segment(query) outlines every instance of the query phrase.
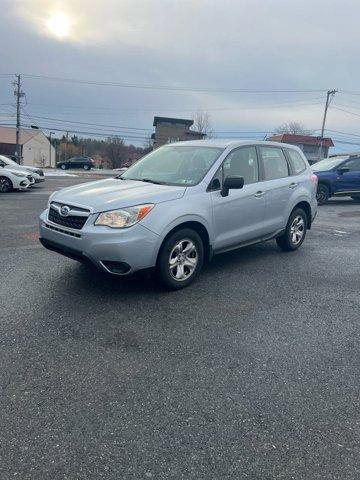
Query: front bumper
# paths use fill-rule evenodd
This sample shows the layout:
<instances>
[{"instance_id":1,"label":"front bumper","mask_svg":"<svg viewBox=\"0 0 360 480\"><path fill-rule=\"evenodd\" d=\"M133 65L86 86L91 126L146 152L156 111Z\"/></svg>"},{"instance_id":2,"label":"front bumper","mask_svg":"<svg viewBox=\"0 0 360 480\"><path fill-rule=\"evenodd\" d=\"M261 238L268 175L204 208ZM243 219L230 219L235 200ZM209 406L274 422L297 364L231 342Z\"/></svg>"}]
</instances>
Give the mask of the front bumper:
<instances>
[{"instance_id":1,"label":"front bumper","mask_svg":"<svg viewBox=\"0 0 360 480\"><path fill-rule=\"evenodd\" d=\"M102 226L95 226L93 223L98 214L91 215L82 230L69 229L48 221L47 216L47 209L41 214L39 227L41 243L48 249L82 262L90 262L103 271L114 274L123 275L129 274L141 269L149 268L155 265L160 242L160 237L140 224L135 225L127 229L114 229Z\"/></svg>"},{"instance_id":2,"label":"front bumper","mask_svg":"<svg viewBox=\"0 0 360 480\"><path fill-rule=\"evenodd\" d=\"M43 177L39 177L41 178L35 178L35 183L40 183L45 181L45 178Z\"/></svg>"}]
</instances>

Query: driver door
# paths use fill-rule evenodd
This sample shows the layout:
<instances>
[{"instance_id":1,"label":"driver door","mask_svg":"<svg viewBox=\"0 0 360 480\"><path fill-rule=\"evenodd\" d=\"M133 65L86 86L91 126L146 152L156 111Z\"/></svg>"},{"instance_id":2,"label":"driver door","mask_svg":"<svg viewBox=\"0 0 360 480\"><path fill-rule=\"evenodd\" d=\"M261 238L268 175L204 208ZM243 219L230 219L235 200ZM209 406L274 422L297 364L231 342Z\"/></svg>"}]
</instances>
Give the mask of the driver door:
<instances>
[{"instance_id":1,"label":"driver door","mask_svg":"<svg viewBox=\"0 0 360 480\"><path fill-rule=\"evenodd\" d=\"M343 168L348 170L344 170L342 174L337 170L336 175L335 187L337 193L343 192L356 193L360 193L360 158L353 158L343 163L339 169L340 170Z\"/></svg>"},{"instance_id":2,"label":"driver door","mask_svg":"<svg viewBox=\"0 0 360 480\"><path fill-rule=\"evenodd\" d=\"M213 248L217 250L225 249L257 239L261 240L264 230L265 206L265 193L264 182L260 181L259 163L255 146L246 146L235 149L227 156L212 182L213 188L216 184L219 188L212 191L211 196L213 212L214 235ZM221 197L221 187L224 180L228 176L243 176L245 186L241 189L230 189L228 196Z\"/></svg>"}]
</instances>

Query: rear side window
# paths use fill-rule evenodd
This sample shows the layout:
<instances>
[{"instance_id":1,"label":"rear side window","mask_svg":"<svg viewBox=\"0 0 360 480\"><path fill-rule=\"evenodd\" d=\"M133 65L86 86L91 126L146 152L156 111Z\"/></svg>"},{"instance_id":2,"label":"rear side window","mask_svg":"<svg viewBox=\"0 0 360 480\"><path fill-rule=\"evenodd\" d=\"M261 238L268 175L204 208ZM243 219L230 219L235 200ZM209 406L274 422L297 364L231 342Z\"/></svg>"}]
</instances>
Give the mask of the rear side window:
<instances>
[{"instance_id":1,"label":"rear side window","mask_svg":"<svg viewBox=\"0 0 360 480\"><path fill-rule=\"evenodd\" d=\"M265 180L270 180L282 178L289 176L289 171L287 161L285 156L281 148L271 147L259 147L263 163Z\"/></svg>"},{"instance_id":2,"label":"rear side window","mask_svg":"<svg viewBox=\"0 0 360 480\"><path fill-rule=\"evenodd\" d=\"M287 149L287 150L290 160L294 174L298 174L302 172L306 169L306 165L300 153L295 150L289 149Z\"/></svg>"}]
</instances>

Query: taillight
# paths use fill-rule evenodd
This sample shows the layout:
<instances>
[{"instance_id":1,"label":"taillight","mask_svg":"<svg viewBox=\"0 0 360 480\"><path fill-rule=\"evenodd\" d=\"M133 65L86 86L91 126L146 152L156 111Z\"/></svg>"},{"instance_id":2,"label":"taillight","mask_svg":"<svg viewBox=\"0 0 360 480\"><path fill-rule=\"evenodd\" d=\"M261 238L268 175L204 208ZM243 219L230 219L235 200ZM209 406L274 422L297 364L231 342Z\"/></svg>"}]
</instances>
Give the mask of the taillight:
<instances>
[{"instance_id":1,"label":"taillight","mask_svg":"<svg viewBox=\"0 0 360 480\"><path fill-rule=\"evenodd\" d=\"M316 188L318 184L318 177L314 174L313 173L310 177L310 179L312 183Z\"/></svg>"}]
</instances>

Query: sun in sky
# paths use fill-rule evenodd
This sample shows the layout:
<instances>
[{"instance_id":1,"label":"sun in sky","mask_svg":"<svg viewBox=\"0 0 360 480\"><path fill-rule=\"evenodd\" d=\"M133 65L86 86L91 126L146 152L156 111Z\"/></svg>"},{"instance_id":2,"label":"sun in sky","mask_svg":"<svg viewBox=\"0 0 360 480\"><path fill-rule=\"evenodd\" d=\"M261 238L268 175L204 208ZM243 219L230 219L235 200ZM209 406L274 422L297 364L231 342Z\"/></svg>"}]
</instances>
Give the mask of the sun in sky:
<instances>
[{"instance_id":1,"label":"sun in sky","mask_svg":"<svg viewBox=\"0 0 360 480\"><path fill-rule=\"evenodd\" d=\"M69 16L62 12L56 12L50 16L50 17L46 22L46 26L49 32L54 36L59 39L64 39L70 35L70 31L71 23Z\"/></svg>"}]
</instances>

